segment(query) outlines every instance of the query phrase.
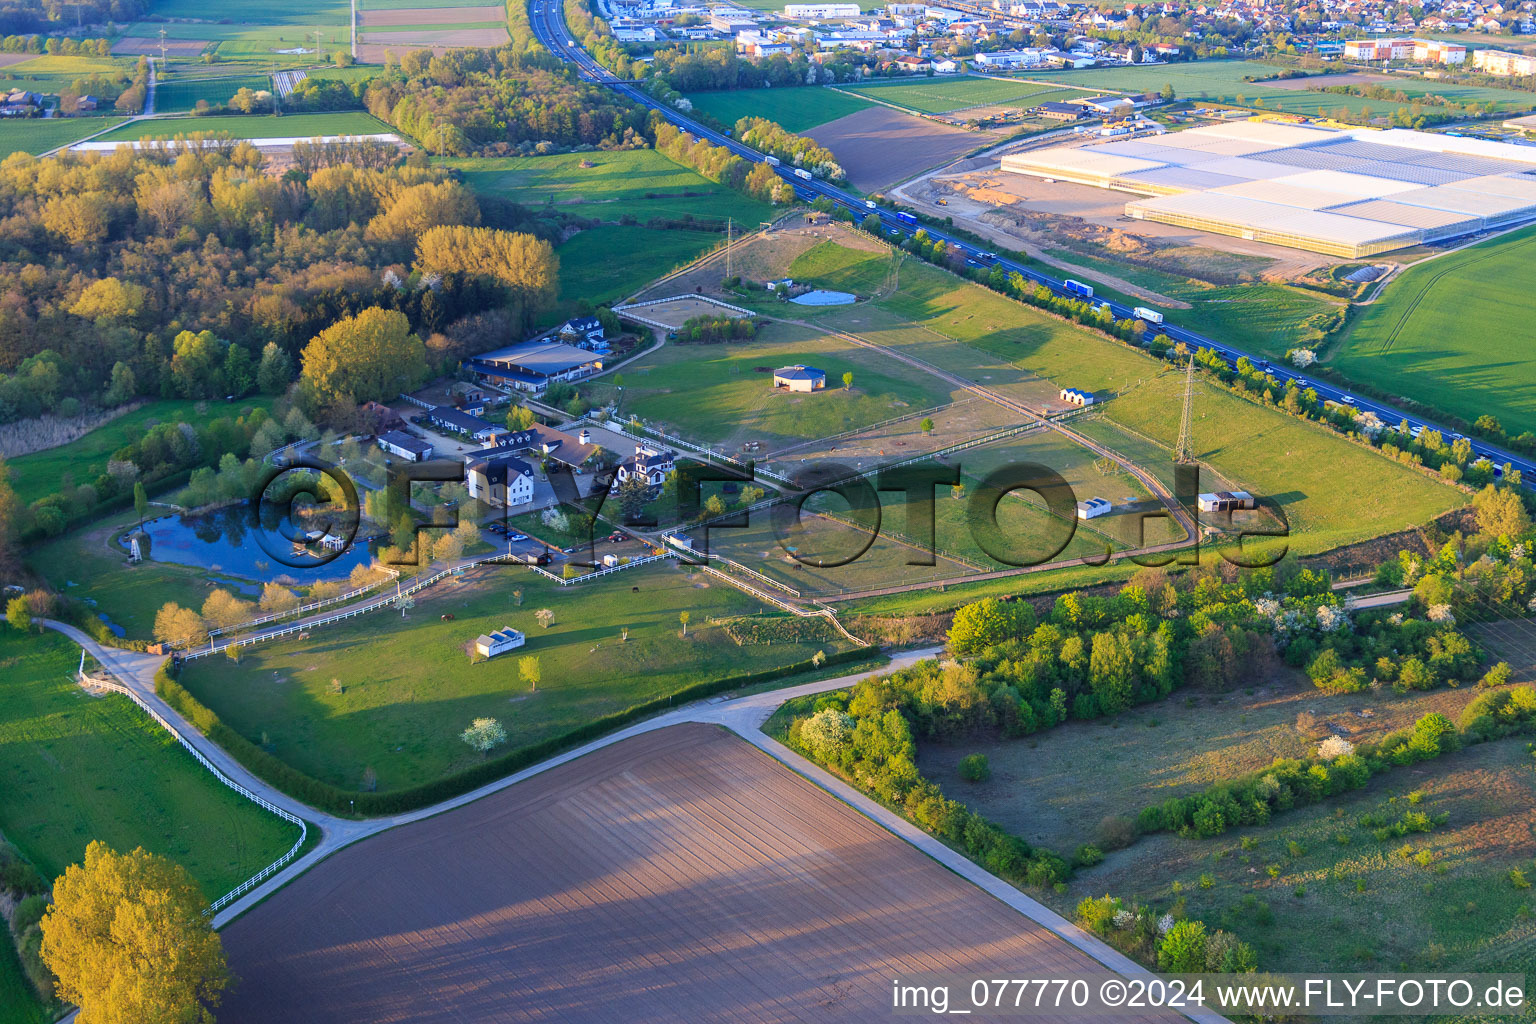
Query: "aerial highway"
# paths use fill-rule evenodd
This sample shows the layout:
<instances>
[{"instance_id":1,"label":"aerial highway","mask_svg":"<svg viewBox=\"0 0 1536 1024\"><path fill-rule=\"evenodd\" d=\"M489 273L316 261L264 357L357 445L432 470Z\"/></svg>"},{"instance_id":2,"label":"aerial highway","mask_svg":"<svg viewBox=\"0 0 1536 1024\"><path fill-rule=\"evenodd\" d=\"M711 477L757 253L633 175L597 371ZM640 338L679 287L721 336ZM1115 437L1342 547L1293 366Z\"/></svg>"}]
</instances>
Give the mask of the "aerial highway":
<instances>
[{"instance_id":1,"label":"aerial highway","mask_svg":"<svg viewBox=\"0 0 1536 1024\"><path fill-rule=\"evenodd\" d=\"M762 162L768 158L762 153L700 123L675 108L652 97L635 83L620 79L590 56L569 34L560 0L532 0L530 7L531 22L536 38L555 55L576 66L582 78L608 87L657 112L682 131L724 147L747 160ZM912 234L921 227L928 235L963 253L975 265L999 265L1064 296L1073 295L1062 281L1008 258L994 254L931 225L917 224L911 215L873 204L857 195L821 179L796 176L792 168L775 164L775 170L793 185L801 199L826 198L861 219L872 213L878 216L888 233ZM1465 435L1423 417L1409 414L1389 404L1304 375L1288 367L1272 365L1260 357L1166 320L1156 328L1175 342L1214 351L1232 367L1244 356L1281 382L1295 380L1299 388L1311 388L1323 400L1336 402L1376 414L1383 422L1393 427L1405 420L1413 427L1439 431L1448 442ZM1536 488L1536 459L1522 456L1480 438L1473 438L1474 457L1486 457L1498 467L1507 464L1520 472L1525 487ZM1117 319L1134 317L1133 308L1114 301L1104 300Z\"/></svg>"}]
</instances>

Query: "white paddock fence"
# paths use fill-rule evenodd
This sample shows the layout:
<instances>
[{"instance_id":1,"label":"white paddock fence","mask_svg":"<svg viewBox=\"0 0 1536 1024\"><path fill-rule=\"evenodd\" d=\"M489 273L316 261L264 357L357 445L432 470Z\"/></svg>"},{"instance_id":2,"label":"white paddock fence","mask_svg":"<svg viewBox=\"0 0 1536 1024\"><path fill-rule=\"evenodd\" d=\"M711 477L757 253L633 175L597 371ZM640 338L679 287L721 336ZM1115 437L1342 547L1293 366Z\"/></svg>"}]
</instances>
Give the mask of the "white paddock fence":
<instances>
[{"instance_id":1,"label":"white paddock fence","mask_svg":"<svg viewBox=\"0 0 1536 1024\"><path fill-rule=\"evenodd\" d=\"M295 635L322 626L397 606L397 602L456 574L487 564L502 564L523 565L563 586L571 586L634 567L658 561L668 556L652 555L569 578L552 573L540 566L501 554L460 563L418 580L399 591L321 618L293 623L283 628L226 640L221 643L211 637L208 645L176 655L182 661L192 660L220 653L232 648L242 647Z\"/></svg>"},{"instance_id":2,"label":"white paddock fence","mask_svg":"<svg viewBox=\"0 0 1536 1024\"><path fill-rule=\"evenodd\" d=\"M261 797L233 780L204 756L176 727L146 703L139 694L129 687L103 675L88 676L82 670L76 675L82 685L101 688L124 694L166 731L201 765L219 781L237 793L270 813L299 826L300 835L292 847L279 858L212 903L204 912L205 916L210 916L263 882L291 862L302 848L307 838L307 823L301 818Z\"/></svg>"}]
</instances>

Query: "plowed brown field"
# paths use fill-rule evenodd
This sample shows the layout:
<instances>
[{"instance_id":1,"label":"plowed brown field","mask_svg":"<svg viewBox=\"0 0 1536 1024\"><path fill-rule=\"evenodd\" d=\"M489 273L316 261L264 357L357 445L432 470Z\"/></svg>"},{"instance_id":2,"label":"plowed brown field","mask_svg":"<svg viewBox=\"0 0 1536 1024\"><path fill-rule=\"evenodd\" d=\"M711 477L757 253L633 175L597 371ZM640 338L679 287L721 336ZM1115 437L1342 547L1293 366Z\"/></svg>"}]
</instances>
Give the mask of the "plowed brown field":
<instances>
[{"instance_id":1,"label":"plowed brown field","mask_svg":"<svg viewBox=\"0 0 1536 1024\"><path fill-rule=\"evenodd\" d=\"M223 930L224 945L240 983L219 1011L220 1022L434 1022L554 1020L739 1022L884 1020L890 1018L891 978L919 973L1058 972L1101 969L1081 952L956 876L747 743L713 725L679 725L623 741L446 814L386 833L332 857Z\"/></svg>"}]
</instances>

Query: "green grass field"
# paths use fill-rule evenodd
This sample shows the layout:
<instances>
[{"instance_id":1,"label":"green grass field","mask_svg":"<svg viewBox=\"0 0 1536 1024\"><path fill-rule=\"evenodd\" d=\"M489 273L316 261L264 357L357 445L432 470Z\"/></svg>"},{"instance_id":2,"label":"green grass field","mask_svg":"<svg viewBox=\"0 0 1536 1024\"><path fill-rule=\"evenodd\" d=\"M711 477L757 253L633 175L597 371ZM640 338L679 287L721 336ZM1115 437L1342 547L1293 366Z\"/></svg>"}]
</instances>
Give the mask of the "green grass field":
<instances>
[{"instance_id":1,"label":"green grass field","mask_svg":"<svg viewBox=\"0 0 1536 1024\"><path fill-rule=\"evenodd\" d=\"M268 115L160 118L131 122L103 135L99 141L131 141L166 138L198 132L222 132L238 138L270 138L293 137L305 138L330 135L362 135L394 132L393 128L361 110L335 112L294 114L279 116Z\"/></svg>"},{"instance_id":2,"label":"green grass field","mask_svg":"<svg viewBox=\"0 0 1536 1024\"><path fill-rule=\"evenodd\" d=\"M48 1024L53 1018L39 1001L24 973L11 934L0 934L0 1024Z\"/></svg>"},{"instance_id":3,"label":"green grass field","mask_svg":"<svg viewBox=\"0 0 1536 1024\"><path fill-rule=\"evenodd\" d=\"M743 116L764 117L774 121L789 131L798 133L866 108L870 103L841 91L820 87L738 90L692 93L687 98L693 103L695 111L713 116L728 126L732 126Z\"/></svg>"},{"instance_id":4,"label":"green grass field","mask_svg":"<svg viewBox=\"0 0 1536 1024\"><path fill-rule=\"evenodd\" d=\"M615 221L628 215L643 223L654 218L734 218L738 225L751 228L772 216L772 207L710 181L652 149L609 152L596 152L520 158L456 159L441 161L461 172L467 185L480 193L498 195L536 210L550 206L578 216ZM593 167L579 166L588 161Z\"/></svg>"},{"instance_id":5,"label":"green grass field","mask_svg":"<svg viewBox=\"0 0 1536 1024\"><path fill-rule=\"evenodd\" d=\"M155 110L160 113L192 112L199 100L206 100L211 106L225 104L241 87L256 91L271 90L271 81L268 75L239 75L234 77L208 78L179 78L159 83L156 90Z\"/></svg>"},{"instance_id":6,"label":"green grass field","mask_svg":"<svg viewBox=\"0 0 1536 1024\"><path fill-rule=\"evenodd\" d=\"M0 122L0 160L14 152L23 152L38 155L58 147L74 143L102 129L121 124L125 119L116 117L100 118L62 118L11 120Z\"/></svg>"},{"instance_id":7,"label":"green grass field","mask_svg":"<svg viewBox=\"0 0 1536 1024\"><path fill-rule=\"evenodd\" d=\"M715 345L670 345L623 369L625 393L623 411L698 442L717 443L754 439L774 448L786 442L829 436L951 401L951 391L936 378L814 330L777 322L765 328L750 342ZM792 395L774 391L770 374L756 372L757 367L776 367L797 363L814 365L827 373L828 389L818 394ZM844 371L854 373L854 391L842 391L841 380Z\"/></svg>"},{"instance_id":8,"label":"green grass field","mask_svg":"<svg viewBox=\"0 0 1536 1024\"><path fill-rule=\"evenodd\" d=\"M283 22L295 24L346 24L349 14L349 3L333 0L271 0L256 7L233 0L154 0L153 14L166 19L216 20L220 21ZM367 7L383 9L394 5L384 0L367 0ZM435 5L429 0L411 1L406 7L429 7Z\"/></svg>"},{"instance_id":9,"label":"green grass field","mask_svg":"<svg viewBox=\"0 0 1536 1024\"><path fill-rule=\"evenodd\" d=\"M1087 94L1073 88L1063 94L1060 87L1019 80L962 76L893 82L889 84L869 84L846 87L861 95L924 113L941 113L968 107L988 105L1035 106L1042 102L1057 101Z\"/></svg>"},{"instance_id":10,"label":"green grass field","mask_svg":"<svg viewBox=\"0 0 1536 1024\"><path fill-rule=\"evenodd\" d=\"M6 460L11 483L20 501L29 503L57 491L69 481L74 484L94 483L96 477L106 472L107 462L115 452L156 424L184 421L198 426L214 418L242 416L257 408L270 409L273 399L263 396L253 396L233 402L170 399L149 401L68 444Z\"/></svg>"},{"instance_id":11,"label":"green grass field","mask_svg":"<svg viewBox=\"0 0 1536 1024\"><path fill-rule=\"evenodd\" d=\"M212 660L191 663L180 679L190 691L246 737L258 742L265 735L273 753L313 776L344 787L356 786L371 765L384 791L424 782L473 763L479 758L458 736L474 717L493 716L508 730L508 750L565 732L583 723L706 680L808 659L822 646L801 643L737 646L710 618L757 613L761 606L731 586L671 567L635 569L615 577L565 589L519 569L493 570L471 583L442 585L423 592L407 622L387 613L317 631L312 640L253 648L237 666ZM527 647L496 660L471 665L465 651L477 635L507 625L528 633ZM519 678L518 657L538 656L543 678L535 693ZM553 625L546 631L534 619L540 607L554 611ZM687 638L680 637L679 612L692 614Z\"/></svg>"},{"instance_id":12,"label":"green grass field","mask_svg":"<svg viewBox=\"0 0 1536 1024\"><path fill-rule=\"evenodd\" d=\"M298 829L240 797L206 772L159 726L123 695L87 696L72 680L79 649L57 634L24 635L8 628L0 638L0 773L8 782L0 792L0 829L51 879L82 858L87 843L96 838L124 851L140 846L186 866L210 899L219 897L284 853L297 838Z\"/></svg>"},{"instance_id":13,"label":"green grass field","mask_svg":"<svg viewBox=\"0 0 1536 1024\"><path fill-rule=\"evenodd\" d=\"M886 254L848 248L830 240L816 245L797 256L789 265L788 274L794 281L812 284L825 289L849 292L861 296L868 296L879 291L890 283L894 258Z\"/></svg>"},{"instance_id":14,"label":"green grass field","mask_svg":"<svg viewBox=\"0 0 1536 1024\"><path fill-rule=\"evenodd\" d=\"M1536 229L1528 227L1406 270L1390 284L1377 302L1361 310L1330 363L1347 376L1431 405L1471 422L1484 413L1494 415L1511 434L1536 429L1536 354L1526 340L1536 309L1536 296L1522 283L1536 249Z\"/></svg>"},{"instance_id":15,"label":"green grass field","mask_svg":"<svg viewBox=\"0 0 1536 1024\"><path fill-rule=\"evenodd\" d=\"M131 76L135 66L134 58L86 56L41 55L0 70L0 83L6 90L19 89L47 93L56 93L69 87L79 79L96 76L115 77L121 75Z\"/></svg>"},{"instance_id":16,"label":"green grass field","mask_svg":"<svg viewBox=\"0 0 1536 1024\"><path fill-rule=\"evenodd\" d=\"M637 225L606 224L579 232L558 247L560 302L550 317L557 319L571 315L579 301L586 300L595 305L612 304L630 296L649 282L695 259L724 240L724 233L689 230L655 230Z\"/></svg>"},{"instance_id":17,"label":"green grass field","mask_svg":"<svg viewBox=\"0 0 1536 1024\"><path fill-rule=\"evenodd\" d=\"M1171 84L1179 98L1237 103L1240 95L1247 106L1261 99L1263 108L1308 116L1325 115L1346 106L1355 113L1388 114L1401 103L1302 89L1283 89L1262 83L1244 81L1244 75L1267 76L1283 69L1276 66L1247 61L1208 60L1176 65L1141 67L1122 67L1053 72L1030 72L1031 79L1087 88L1132 92L1160 90L1164 84ZM1536 106L1536 95L1507 89L1451 85L1394 75L1390 81L1379 83L1394 91L1401 90L1412 98L1429 94L1441 94L1456 102L1501 103L1509 110L1524 110ZM1328 76L1319 76L1314 80L1318 90L1329 85Z\"/></svg>"},{"instance_id":18,"label":"green grass field","mask_svg":"<svg viewBox=\"0 0 1536 1024\"><path fill-rule=\"evenodd\" d=\"M1323 428L1239 398L1229 392L1201 383L1194 401L1193 436L1196 457L1227 481L1278 502L1289 522L1291 549L1299 554L1314 553L1422 524L1441 513L1468 503L1468 497L1456 489L1347 442ZM1171 453L1179 430L1184 378L1169 371L1107 404L1101 418L1078 422L1083 432L1120 451L1171 483Z\"/></svg>"},{"instance_id":19,"label":"green grass field","mask_svg":"<svg viewBox=\"0 0 1536 1024\"><path fill-rule=\"evenodd\" d=\"M241 60L260 58L269 67L274 62L282 65L312 63L317 58L313 52L289 54L280 51L295 49L312 50L316 43L315 31L322 31L320 45L325 54L350 44L348 7L291 9L286 5L260 20L248 21L250 8L243 7L224 16L236 20L172 22L137 22L123 31L126 36L156 39L162 27L168 39L211 41L220 58Z\"/></svg>"}]
</instances>

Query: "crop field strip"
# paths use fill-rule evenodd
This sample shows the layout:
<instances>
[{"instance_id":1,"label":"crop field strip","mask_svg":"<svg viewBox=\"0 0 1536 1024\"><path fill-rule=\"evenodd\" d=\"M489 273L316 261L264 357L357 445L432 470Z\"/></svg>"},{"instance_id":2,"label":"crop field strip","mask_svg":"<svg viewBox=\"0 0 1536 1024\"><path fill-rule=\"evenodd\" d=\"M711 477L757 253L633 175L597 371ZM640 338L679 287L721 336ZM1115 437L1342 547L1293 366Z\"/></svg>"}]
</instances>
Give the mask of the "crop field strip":
<instances>
[{"instance_id":1,"label":"crop field strip","mask_svg":"<svg viewBox=\"0 0 1536 1024\"><path fill-rule=\"evenodd\" d=\"M1536 371L1536 356L1526 341L1536 304L1522 277L1536 236L1536 227L1527 226L1403 271L1370 305L1360 308L1344 336L1327 360L1346 377L1369 383L1390 393L1411 396L1470 422L1485 413L1495 416L1511 436L1536 427L1536 393L1529 385Z\"/></svg>"},{"instance_id":2,"label":"crop field strip","mask_svg":"<svg viewBox=\"0 0 1536 1024\"><path fill-rule=\"evenodd\" d=\"M959 878L741 739L708 725L684 725L626 740L425 823L403 827L338 854L230 925L223 934L232 969L245 980L220 1009L225 1024L283 1019L298 1022L354 1017L374 1020L535 1019L575 1015L632 1020L871 1020L888 1014L890 976L921 972L972 973L1003 968L1053 974L1098 967L1086 956ZM408 948L390 939L405 933L421 937ZM479 981L461 985L467 967Z\"/></svg>"},{"instance_id":3,"label":"crop field strip","mask_svg":"<svg viewBox=\"0 0 1536 1024\"><path fill-rule=\"evenodd\" d=\"M1021 102L1048 93L1059 93L1063 91L1061 86L997 78L966 77L962 78L930 79L921 84L899 82L891 84L864 84L840 87L840 91L846 91L869 99L898 105L921 113L938 114L973 107L996 105L1026 105ZM1070 95L1085 96L1089 93L1074 89L1067 89ZM1043 99L1029 101L1028 106L1038 105Z\"/></svg>"}]
</instances>

